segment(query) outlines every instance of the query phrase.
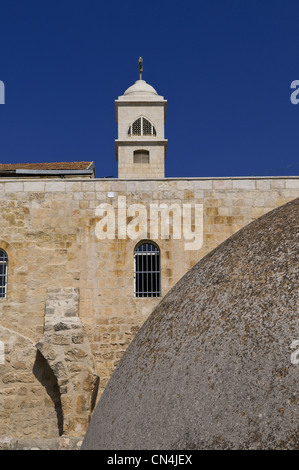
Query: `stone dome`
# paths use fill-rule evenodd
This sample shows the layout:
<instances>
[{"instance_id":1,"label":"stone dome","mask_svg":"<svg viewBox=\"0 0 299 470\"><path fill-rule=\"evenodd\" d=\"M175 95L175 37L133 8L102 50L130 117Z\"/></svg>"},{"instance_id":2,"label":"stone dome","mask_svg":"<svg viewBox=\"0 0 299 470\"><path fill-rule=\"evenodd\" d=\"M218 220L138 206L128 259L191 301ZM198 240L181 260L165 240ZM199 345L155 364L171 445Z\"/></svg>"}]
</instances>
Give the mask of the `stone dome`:
<instances>
[{"instance_id":1,"label":"stone dome","mask_svg":"<svg viewBox=\"0 0 299 470\"><path fill-rule=\"evenodd\" d=\"M151 314L128 348L111 378L95 410L82 445L81 449L156 449L299 449L299 434L298 425L299 407L298 382L299 364L294 341L299 340L298 306L299 302L299 226L299 198L268 213L237 232L197 263L169 292Z\"/></svg>"},{"instance_id":2,"label":"stone dome","mask_svg":"<svg viewBox=\"0 0 299 470\"><path fill-rule=\"evenodd\" d=\"M148 95L157 95L157 93L155 89L150 85L143 80L138 80L124 92L124 96L131 95L143 95L141 96Z\"/></svg>"}]
</instances>

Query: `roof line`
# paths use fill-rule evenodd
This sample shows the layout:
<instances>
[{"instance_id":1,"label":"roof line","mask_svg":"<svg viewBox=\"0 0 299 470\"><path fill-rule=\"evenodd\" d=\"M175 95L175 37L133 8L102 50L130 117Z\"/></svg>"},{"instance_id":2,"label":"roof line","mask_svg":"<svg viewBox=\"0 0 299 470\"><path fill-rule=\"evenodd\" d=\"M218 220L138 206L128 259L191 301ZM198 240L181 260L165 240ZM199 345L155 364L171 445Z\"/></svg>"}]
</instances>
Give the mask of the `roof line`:
<instances>
[{"instance_id":1,"label":"roof line","mask_svg":"<svg viewBox=\"0 0 299 470\"><path fill-rule=\"evenodd\" d=\"M94 170L94 168L88 168L90 169L80 170L37 170L21 169L17 169L15 170L15 174L26 174L31 175L29 174L35 175L33 174L40 175L44 175L42 174L49 175L53 175L74 174L93 174ZM2 170L4 174L5 170L4 171Z\"/></svg>"}]
</instances>

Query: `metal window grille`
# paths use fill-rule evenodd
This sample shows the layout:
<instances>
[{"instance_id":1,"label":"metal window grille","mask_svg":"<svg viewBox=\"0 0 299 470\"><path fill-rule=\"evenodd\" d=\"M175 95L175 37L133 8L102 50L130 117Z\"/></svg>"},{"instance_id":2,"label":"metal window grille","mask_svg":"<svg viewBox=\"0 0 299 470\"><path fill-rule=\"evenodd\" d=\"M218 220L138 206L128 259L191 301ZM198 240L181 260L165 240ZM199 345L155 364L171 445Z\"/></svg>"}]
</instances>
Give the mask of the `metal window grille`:
<instances>
[{"instance_id":1,"label":"metal window grille","mask_svg":"<svg viewBox=\"0 0 299 470\"><path fill-rule=\"evenodd\" d=\"M130 136L135 135L139 136L144 135L144 136L151 135L156 136L156 130L154 126L147 119L143 117L139 117L130 127L129 125L128 134Z\"/></svg>"},{"instance_id":2,"label":"metal window grille","mask_svg":"<svg viewBox=\"0 0 299 470\"><path fill-rule=\"evenodd\" d=\"M132 134L135 135L139 135L137 136L141 135L141 118L138 119L133 123L132 128Z\"/></svg>"},{"instance_id":3,"label":"metal window grille","mask_svg":"<svg viewBox=\"0 0 299 470\"><path fill-rule=\"evenodd\" d=\"M134 151L134 163L149 163L149 151L145 150L138 150Z\"/></svg>"},{"instance_id":4,"label":"metal window grille","mask_svg":"<svg viewBox=\"0 0 299 470\"><path fill-rule=\"evenodd\" d=\"M7 285L8 257L6 253L2 250L0 250L0 298L6 298L7 292Z\"/></svg>"},{"instance_id":5,"label":"metal window grille","mask_svg":"<svg viewBox=\"0 0 299 470\"><path fill-rule=\"evenodd\" d=\"M135 297L160 297L161 293L161 288L160 286L161 282L160 259L160 251L157 246L149 242L145 242L137 246L134 251L134 262L135 270L134 268L135 280Z\"/></svg>"},{"instance_id":6,"label":"metal window grille","mask_svg":"<svg viewBox=\"0 0 299 470\"><path fill-rule=\"evenodd\" d=\"M147 119L143 118L143 135L152 135L152 127L153 127L152 125Z\"/></svg>"}]
</instances>

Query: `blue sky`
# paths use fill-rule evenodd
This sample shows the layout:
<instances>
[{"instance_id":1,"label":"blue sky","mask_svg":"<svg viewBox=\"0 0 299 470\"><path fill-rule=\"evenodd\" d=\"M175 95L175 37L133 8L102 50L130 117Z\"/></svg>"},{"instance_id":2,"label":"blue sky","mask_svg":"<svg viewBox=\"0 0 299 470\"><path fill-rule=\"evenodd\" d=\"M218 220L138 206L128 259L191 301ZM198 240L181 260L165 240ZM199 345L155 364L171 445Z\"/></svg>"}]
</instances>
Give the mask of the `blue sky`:
<instances>
[{"instance_id":1,"label":"blue sky","mask_svg":"<svg viewBox=\"0 0 299 470\"><path fill-rule=\"evenodd\" d=\"M299 79L299 0L199 0L138 2L134 1L64 0L0 0L0 80L5 83L5 105L0 105L0 163L94 160L98 177L117 176L114 141L117 137L117 125L115 121L114 100L138 79L138 57L144 58L143 78L168 100L165 135L169 142L166 161L166 177L299 175L298 137L299 123L299 106L291 103L291 81Z\"/></svg>"}]
</instances>

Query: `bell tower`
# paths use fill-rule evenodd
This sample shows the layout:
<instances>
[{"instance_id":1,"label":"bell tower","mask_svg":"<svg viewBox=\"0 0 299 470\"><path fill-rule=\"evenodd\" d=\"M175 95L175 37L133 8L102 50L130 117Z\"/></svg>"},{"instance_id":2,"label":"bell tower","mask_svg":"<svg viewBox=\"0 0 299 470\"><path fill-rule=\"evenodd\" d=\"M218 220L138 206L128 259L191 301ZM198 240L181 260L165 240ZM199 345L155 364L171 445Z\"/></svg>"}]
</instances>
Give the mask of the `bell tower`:
<instances>
[{"instance_id":1,"label":"bell tower","mask_svg":"<svg viewBox=\"0 0 299 470\"><path fill-rule=\"evenodd\" d=\"M161 96L159 96L154 88L142 79L143 65L141 56L139 59L139 79L120 96L115 102L116 121L118 124L118 138L115 142L116 158L118 162L118 178L165 178L165 161L167 145L167 139L164 138L164 126L166 114L167 101Z\"/></svg>"}]
</instances>

